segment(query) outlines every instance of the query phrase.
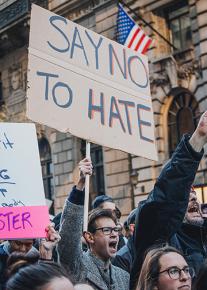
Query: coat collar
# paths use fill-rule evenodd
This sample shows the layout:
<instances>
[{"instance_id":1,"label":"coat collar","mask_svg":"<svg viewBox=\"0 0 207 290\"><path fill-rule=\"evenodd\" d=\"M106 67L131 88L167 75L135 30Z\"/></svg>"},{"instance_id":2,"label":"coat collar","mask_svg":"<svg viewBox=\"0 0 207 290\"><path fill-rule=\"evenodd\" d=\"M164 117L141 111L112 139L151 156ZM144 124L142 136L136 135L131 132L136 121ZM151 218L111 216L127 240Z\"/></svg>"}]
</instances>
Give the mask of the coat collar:
<instances>
[{"instance_id":1,"label":"coat collar","mask_svg":"<svg viewBox=\"0 0 207 290\"><path fill-rule=\"evenodd\" d=\"M116 281L114 268L112 267L110 260L107 264L89 251L88 250L86 254L87 260L88 260L86 264L87 272L86 276L88 281L93 285L93 284L97 286L97 288L103 290L107 290L111 289L111 290L115 289L114 281L115 282ZM110 289L108 286L106 282L104 282L104 276L105 276L109 279L110 276L111 278Z\"/></svg>"},{"instance_id":2,"label":"coat collar","mask_svg":"<svg viewBox=\"0 0 207 290\"><path fill-rule=\"evenodd\" d=\"M103 261L92 253L91 251L86 252L88 253L88 255L90 258L94 263L95 264L102 270L105 271L109 270L109 268L111 265L111 263L109 259L107 262Z\"/></svg>"}]
</instances>

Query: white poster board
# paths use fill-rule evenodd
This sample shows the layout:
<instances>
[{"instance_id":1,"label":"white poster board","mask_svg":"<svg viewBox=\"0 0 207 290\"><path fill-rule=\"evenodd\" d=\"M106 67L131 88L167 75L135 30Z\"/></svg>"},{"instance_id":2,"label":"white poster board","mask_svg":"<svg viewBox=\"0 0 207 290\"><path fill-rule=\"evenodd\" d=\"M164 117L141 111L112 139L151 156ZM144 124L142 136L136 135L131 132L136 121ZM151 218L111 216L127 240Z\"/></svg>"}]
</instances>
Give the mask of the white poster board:
<instances>
[{"instance_id":1,"label":"white poster board","mask_svg":"<svg viewBox=\"0 0 207 290\"><path fill-rule=\"evenodd\" d=\"M46 205L41 170L38 146L35 126L34 124L14 123L0 123L0 191L0 239L7 238L31 238L45 236L45 228L48 224L49 220L48 209Z\"/></svg>"},{"instance_id":2,"label":"white poster board","mask_svg":"<svg viewBox=\"0 0 207 290\"><path fill-rule=\"evenodd\" d=\"M51 12L37 6L33 4L32 8L29 53L29 63L27 101L27 115L32 120L49 126L63 132L69 132L76 136L101 145L124 151L151 159L157 160L157 154L155 144L153 113L150 92L148 65L147 57L137 53L85 28Z\"/></svg>"}]
</instances>

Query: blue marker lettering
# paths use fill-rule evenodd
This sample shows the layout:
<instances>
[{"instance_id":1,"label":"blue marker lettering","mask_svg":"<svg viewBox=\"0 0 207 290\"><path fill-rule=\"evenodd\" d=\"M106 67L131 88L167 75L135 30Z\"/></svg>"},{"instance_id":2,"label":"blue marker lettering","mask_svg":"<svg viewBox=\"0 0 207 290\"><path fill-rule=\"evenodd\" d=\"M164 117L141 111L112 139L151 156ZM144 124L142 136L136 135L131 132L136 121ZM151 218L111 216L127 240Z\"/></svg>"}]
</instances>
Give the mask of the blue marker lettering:
<instances>
[{"instance_id":1,"label":"blue marker lettering","mask_svg":"<svg viewBox=\"0 0 207 290\"><path fill-rule=\"evenodd\" d=\"M154 143L154 141L150 139L145 136L143 136L142 130L142 126L146 126L151 127L151 123L146 121L142 120L140 114L140 110L151 111L151 109L149 107L139 104L137 106L137 113L138 121L138 125L140 136L141 139L146 141L149 142Z\"/></svg>"},{"instance_id":2,"label":"blue marker lettering","mask_svg":"<svg viewBox=\"0 0 207 290\"><path fill-rule=\"evenodd\" d=\"M100 37L98 43L99 44L96 44L94 43L92 38L86 30L85 32L88 38L92 44L95 49L95 52L96 66L97 71L99 68L99 58L98 53L99 47L100 47L103 40L103 37Z\"/></svg>"},{"instance_id":3,"label":"blue marker lettering","mask_svg":"<svg viewBox=\"0 0 207 290\"><path fill-rule=\"evenodd\" d=\"M85 58L86 64L89 65L89 63L87 57L82 41L77 27L75 27L75 29L72 42L71 47L71 53L70 57L73 58L74 50L75 46L76 47L82 50L83 53ZM76 39L80 40L79 41L79 45L77 42L76 44Z\"/></svg>"},{"instance_id":4,"label":"blue marker lettering","mask_svg":"<svg viewBox=\"0 0 207 290\"><path fill-rule=\"evenodd\" d=\"M68 45L64 48L58 48L56 47L48 41L47 42L48 44L52 49L61 53L67 52L69 50L70 46L69 40L68 39L64 32L55 24L55 22L60 21L64 22L67 26L67 20L63 17L55 15L56 16L51 16L49 20L51 25L58 31L59 31L61 35L62 35L65 40L67 44Z\"/></svg>"},{"instance_id":5,"label":"blue marker lettering","mask_svg":"<svg viewBox=\"0 0 207 290\"><path fill-rule=\"evenodd\" d=\"M112 127L112 124L113 118L118 119L121 125L123 131L126 132L123 122L121 118L121 114L120 114L117 102L115 97L113 96L112 95L111 100L110 112L109 119L109 126ZM116 112L113 111L113 109L115 106Z\"/></svg>"},{"instance_id":6,"label":"blue marker lettering","mask_svg":"<svg viewBox=\"0 0 207 290\"><path fill-rule=\"evenodd\" d=\"M124 48L123 51L123 69L122 67L119 60L113 47L112 44L109 44L109 61L110 71L111 75L114 75L114 59L116 60L116 64L117 63L120 70L125 80L126 78L127 80L127 74L126 57L126 52Z\"/></svg>"},{"instance_id":7,"label":"blue marker lettering","mask_svg":"<svg viewBox=\"0 0 207 290\"><path fill-rule=\"evenodd\" d=\"M100 93L100 106L96 105L94 105L94 98L93 91L91 88L89 91L89 96L88 113L88 117L91 119L95 118L93 117L93 113L94 111L96 112L100 112L101 114L101 124L104 125L104 97L103 93Z\"/></svg>"}]
</instances>

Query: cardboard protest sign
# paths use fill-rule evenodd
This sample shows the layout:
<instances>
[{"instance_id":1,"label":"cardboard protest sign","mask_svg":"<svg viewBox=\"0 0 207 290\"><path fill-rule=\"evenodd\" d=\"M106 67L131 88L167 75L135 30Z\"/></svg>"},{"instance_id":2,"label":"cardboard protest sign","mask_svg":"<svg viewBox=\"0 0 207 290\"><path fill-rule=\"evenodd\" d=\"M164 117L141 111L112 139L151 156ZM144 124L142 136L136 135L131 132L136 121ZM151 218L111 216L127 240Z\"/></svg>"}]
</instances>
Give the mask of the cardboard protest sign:
<instances>
[{"instance_id":1,"label":"cardboard protest sign","mask_svg":"<svg viewBox=\"0 0 207 290\"><path fill-rule=\"evenodd\" d=\"M151 159L157 160L157 154L155 146L154 127L152 105L150 91L148 65L147 57L137 53L119 44L51 12L37 6L33 4L32 9L29 52L29 62L27 104L27 114L30 119L47 125L63 132L69 132L76 136L101 145L124 151Z\"/></svg>"},{"instance_id":2,"label":"cardboard protest sign","mask_svg":"<svg viewBox=\"0 0 207 290\"><path fill-rule=\"evenodd\" d=\"M35 126L34 124L12 123L0 123L0 153L1 157L0 168L0 239L13 239L30 238L45 237L45 228L49 223L49 219L48 208L45 203L45 198L41 170L38 148Z\"/></svg>"}]
</instances>

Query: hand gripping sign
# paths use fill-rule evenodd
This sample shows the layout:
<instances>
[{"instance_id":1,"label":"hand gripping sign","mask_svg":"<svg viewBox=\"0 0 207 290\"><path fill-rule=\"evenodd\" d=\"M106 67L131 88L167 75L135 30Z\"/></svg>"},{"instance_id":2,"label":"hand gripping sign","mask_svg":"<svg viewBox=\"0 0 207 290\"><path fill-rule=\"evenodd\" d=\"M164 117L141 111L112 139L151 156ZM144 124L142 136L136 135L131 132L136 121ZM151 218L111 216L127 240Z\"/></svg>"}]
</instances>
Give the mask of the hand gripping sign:
<instances>
[{"instance_id":1,"label":"hand gripping sign","mask_svg":"<svg viewBox=\"0 0 207 290\"><path fill-rule=\"evenodd\" d=\"M0 168L0 239L15 239L30 238L45 237L45 228L49 223L48 207L45 204L45 199L42 179L36 132L34 124L12 123L0 123L0 153L1 157Z\"/></svg>"}]
</instances>

